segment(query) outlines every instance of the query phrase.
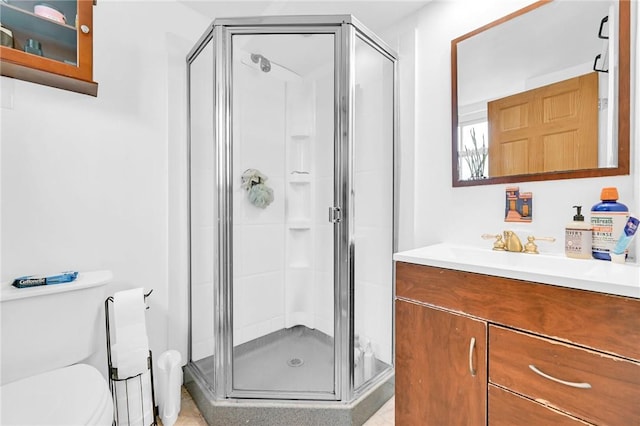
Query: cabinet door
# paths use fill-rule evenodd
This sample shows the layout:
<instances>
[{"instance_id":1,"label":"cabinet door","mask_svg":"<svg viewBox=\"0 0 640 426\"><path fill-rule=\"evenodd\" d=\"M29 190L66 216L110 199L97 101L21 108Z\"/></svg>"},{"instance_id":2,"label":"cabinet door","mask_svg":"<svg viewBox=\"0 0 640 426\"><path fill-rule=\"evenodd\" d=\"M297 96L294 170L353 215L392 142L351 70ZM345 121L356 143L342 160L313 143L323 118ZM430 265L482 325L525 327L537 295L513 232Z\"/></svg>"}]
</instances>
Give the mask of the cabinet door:
<instances>
[{"instance_id":1,"label":"cabinet door","mask_svg":"<svg viewBox=\"0 0 640 426\"><path fill-rule=\"evenodd\" d=\"M486 368L487 350L487 324L481 321L397 299L396 309L396 425L469 425L476 426L486 424L487 374Z\"/></svg>"},{"instance_id":2,"label":"cabinet door","mask_svg":"<svg viewBox=\"0 0 640 426\"><path fill-rule=\"evenodd\" d=\"M13 33L13 41L7 46L0 46L0 74L22 80L97 96L97 83L93 82L93 0L63 0L53 1L46 4L36 0L0 1L0 14L2 18L2 26ZM36 13L37 7L46 7L49 18Z\"/></svg>"}]
</instances>

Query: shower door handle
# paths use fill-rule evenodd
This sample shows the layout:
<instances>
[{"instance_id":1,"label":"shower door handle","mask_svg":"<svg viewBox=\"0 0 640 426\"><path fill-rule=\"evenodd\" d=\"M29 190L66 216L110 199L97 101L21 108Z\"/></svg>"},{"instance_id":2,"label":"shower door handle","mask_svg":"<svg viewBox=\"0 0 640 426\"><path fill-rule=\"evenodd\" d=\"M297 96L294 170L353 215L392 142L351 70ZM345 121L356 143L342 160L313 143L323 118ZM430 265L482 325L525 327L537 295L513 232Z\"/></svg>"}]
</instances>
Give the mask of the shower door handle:
<instances>
[{"instance_id":1,"label":"shower door handle","mask_svg":"<svg viewBox=\"0 0 640 426\"><path fill-rule=\"evenodd\" d=\"M329 207L329 222L333 223L337 223L341 221L341 211L340 207Z\"/></svg>"}]
</instances>

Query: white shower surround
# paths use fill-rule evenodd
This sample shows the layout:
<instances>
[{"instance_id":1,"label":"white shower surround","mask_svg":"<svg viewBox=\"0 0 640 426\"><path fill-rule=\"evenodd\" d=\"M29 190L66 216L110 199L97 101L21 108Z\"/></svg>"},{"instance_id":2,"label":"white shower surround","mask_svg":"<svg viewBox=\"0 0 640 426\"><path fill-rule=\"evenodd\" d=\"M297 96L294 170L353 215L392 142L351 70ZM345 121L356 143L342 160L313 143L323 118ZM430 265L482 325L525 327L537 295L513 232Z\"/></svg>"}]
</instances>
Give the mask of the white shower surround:
<instances>
[{"instance_id":1,"label":"white shower surround","mask_svg":"<svg viewBox=\"0 0 640 426\"><path fill-rule=\"evenodd\" d=\"M355 109L354 138L355 142L354 169L354 191L355 195L354 218L355 248L355 334L363 341L370 341L375 357L388 364L392 364L393 348L393 264L389 261L393 253L393 151L393 63L381 55L372 47L357 39L355 47Z\"/></svg>"},{"instance_id":2,"label":"white shower surround","mask_svg":"<svg viewBox=\"0 0 640 426\"><path fill-rule=\"evenodd\" d=\"M316 154L333 145L333 131L320 140L315 133L317 128L333 128L333 99L316 96L316 81L326 81L330 86L329 94L333 92L331 69L303 78L294 73L266 73L234 62L234 112L240 115L234 117L233 165L234 173L234 266L233 270L234 300L233 342L235 346L279 330L299 325L317 329L330 336L334 335L333 320L334 312L333 265L325 259L333 259L332 227L326 220L326 207L332 205L333 181L333 158L323 162ZM275 202L263 210L249 204L244 190L235 185L238 177L246 168L257 168L270 177L266 184L274 189Z\"/></svg>"}]
</instances>

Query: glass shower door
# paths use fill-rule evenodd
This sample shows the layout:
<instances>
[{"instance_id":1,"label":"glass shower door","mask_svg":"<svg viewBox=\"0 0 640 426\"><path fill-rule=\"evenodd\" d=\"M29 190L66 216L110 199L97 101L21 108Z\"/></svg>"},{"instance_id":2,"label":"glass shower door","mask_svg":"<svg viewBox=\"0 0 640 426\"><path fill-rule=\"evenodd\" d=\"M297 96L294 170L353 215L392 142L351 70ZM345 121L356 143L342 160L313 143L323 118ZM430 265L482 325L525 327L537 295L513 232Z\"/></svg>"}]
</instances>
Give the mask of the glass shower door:
<instances>
[{"instance_id":1,"label":"glass shower door","mask_svg":"<svg viewBox=\"0 0 640 426\"><path fill-rule=\"evenodd\" d=\"M335 336L334 224L327 219L328 208L334 205L334 75L335 33L293 33L291 29L274 29L260 35L235 32L231 35L231 126L232 253L231 296L233 309L232 320L232 396L266 398L292 393L300 398L335 399Z\"/></svg>"},{"instance_id":2,"label":"glass shower door","mask_svg":"<svg viewBox=\"0 0 640 426\"><path fill-rule=\"evenodd\" d=\"M394 61L374 45L357 35L354 45L354 104L353 143L354 147L353 170L353 185L354 203L353 226L355 253L354 282L354 387L359 388L393 366L393 262L392 258L394 246L394 189L393 185L394 155Z\"/></svg>"},{"instance_id":3,"label":"glass shower door","mask_svg":"<svg viewBox=\"0 0 640 426\"><path fill-rule=\"evenodd\" d=\"M214 384L215 349L214 330L214 292L217 285L217 271L214 253L218 240L217 215L218 209L216 193L216 173L214 113L214 83L212 78L214 59L214 43L211 38L189 62L189 101L190 109L189 136L190 144L189 149L190 215L189 219L190 253L190 346L190 359L202 373L212 388Z\"/></svg>"}]
</instances>

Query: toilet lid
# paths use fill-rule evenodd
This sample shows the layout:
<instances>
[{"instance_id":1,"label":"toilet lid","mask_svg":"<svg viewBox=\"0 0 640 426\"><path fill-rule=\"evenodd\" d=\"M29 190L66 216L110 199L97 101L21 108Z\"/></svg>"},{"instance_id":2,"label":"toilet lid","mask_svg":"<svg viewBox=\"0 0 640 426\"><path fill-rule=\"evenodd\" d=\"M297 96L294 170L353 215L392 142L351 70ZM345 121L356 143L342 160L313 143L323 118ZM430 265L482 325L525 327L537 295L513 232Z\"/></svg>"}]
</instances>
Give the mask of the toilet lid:
<instances>
[{"instance_id":1,"label":"toilet lid","mask_svg":"<svg viewBox=\"0 0 640 426\"><path fill-rule=\"evenodd\" d=\"M83 363L47 372L1 386L1 424L12 425L62 425L66 426L95 424L96 420L104 417L105 410L112 410L111 395L106 381L97 369ZM113 417L111 413L110 418L109 425Z\"/></svg>"}]
</instances>

